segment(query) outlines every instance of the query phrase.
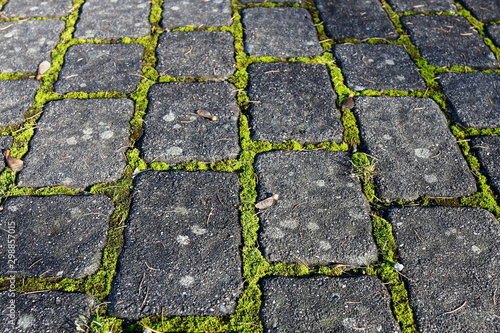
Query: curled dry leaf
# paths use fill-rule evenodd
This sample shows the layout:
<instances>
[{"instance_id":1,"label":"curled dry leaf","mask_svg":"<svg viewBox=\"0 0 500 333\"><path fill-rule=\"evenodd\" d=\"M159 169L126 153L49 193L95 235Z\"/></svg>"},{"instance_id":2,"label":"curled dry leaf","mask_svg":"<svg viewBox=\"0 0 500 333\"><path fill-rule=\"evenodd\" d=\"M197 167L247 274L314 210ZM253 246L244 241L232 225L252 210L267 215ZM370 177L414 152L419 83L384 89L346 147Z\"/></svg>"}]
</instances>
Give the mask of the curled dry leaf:
<instances>
[{"instance_id":1,"label":"curled dry leaf","mask_svg":"<svg viewBox=\"0 0 500 333\"><path fill-rule=\"evenodd\" d=\"M3 154L5 157L8 165L13 171L18 172L22 170L23 168L23 161L20 159L15 158L11 156L10 155L10 150L6 150Z\"/></svg>"},{"instance_id":2,"label":"curled dry leaf","mask_svg":"<svg viewBox=\"0 0 500 333\"><path fill-rule=\"evenodd\" d=\"M217 118L216 116L212 116L210 112L205 110L200 110L202 109L198 110L197 111L196 113L201 117L209 119L216 122Z\"/></svg>"},{"instance_id":3,"label":"curled dry leaf","mask_svg":"<svg viewBox=\"0 0 500 333\"><path fill-rule=\"evenodd\" d=\"M39 64L38 70L38 74L36 78L38 80L40 80L42 76L46 71L50 69L51 65L50 62L46 61L43 61L43 62Z\"/></svg>"},{"instance_id":4,"label":"curled dry leaf","mask_svg":"<svg viewBox=\"0 0 500 333\"><path fill-rule=\"evenodd\" d=\"M279 195L277 194L273 194L272 196L259 202L255 204L255 207L258 209L264 209L268 208L273 205L275 201L279 199Z\"/></svg>"},{"instance_id":5,"label":"curled dry leaf","mask_svg":"<svg viewBox=\"0 0 500 333\"><path fill-rule=\"evenodd\" d=\"M348 99L344 101L342 105L342 109L351 110L354 106L355 105L353 97L355 96L353 94L349 94Z\"/></svg>"}]
</instances>

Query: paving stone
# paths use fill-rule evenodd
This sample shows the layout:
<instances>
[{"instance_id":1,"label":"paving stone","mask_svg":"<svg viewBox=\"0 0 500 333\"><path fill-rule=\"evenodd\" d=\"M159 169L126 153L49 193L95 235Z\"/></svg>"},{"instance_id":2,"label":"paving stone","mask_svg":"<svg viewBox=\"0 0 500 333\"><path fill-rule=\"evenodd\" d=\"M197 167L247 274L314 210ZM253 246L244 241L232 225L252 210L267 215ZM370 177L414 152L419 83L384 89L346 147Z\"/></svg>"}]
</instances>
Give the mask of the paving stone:
<instances>
[{"instance_id":1,"label":"paving stone","mask_svg":"<svg viewBox=\"0 0 500 333\"><path fill-rule=\"evenodd\" d=\"M497 45L495 46L500 47L500 24L495 24L497 25L490 25L486 26L486 28L487 36L492 39L492 41Z\"/></svg>"},{"instance_id":2,"label":"paving stone","mask_svg":"<svg viewBox=\"0 0 500 333\"><path fill-rule=\"evenodd\" d=\"M63 185L72 188L85 189L92 185L99 183L116 181L120 178L127 164L124 154L125 149L129 146L130 122L134 112L134 105L132 101L127 99L88 99L82 100L68 99L59 101L53 101L47 105L38 123L38 127L30 143L30 148L24 160L24 168L18 176L19 185L29 187L39 187Z\"/></svg>"},{"instance_id":3,"label":"paving stone","mask_svg":"<svg viewBox=\"0 0 500 333\"><path fill-rule=\"evenodd\" d=\"M276 151L256 155L254 166L258 181L257 192L259 202L272 194L278 194L279 198L269 210L259 214L261 227L260 238L261 247L267 260L271 262L304 263L311 265L324 265L334 263L339 263L358 266L371 264L377 261L377 251L371 233L371 223L368 203L362 192L358 178L352 172L352 166L349 155L343 152L311 151L298 152L288 151Z\"/></svg>"},{"instance_id":4,"label":"paving stone","mask_svg":"<svg viewBox=\"0 0 500 333\"><path fill-rule=\"evenodd\" d=\"M311 16L307 10L303 8L280 7L270 8L264 8L248 8L241 11L244 31L244 39L245 51L248 55L258 57L268 56L281 58L300 57L305 57L321 55L324 51L319 43L317 31L313 24Z\"/></svg>"},{"instance_id":5,"label":"paving stone","mask_svg":"<svg viewBox=\"0 0 500 333\"><path fill-rule=\"evenodd\" d=\"M146 162L162 161L170 165L191 161L213 162L228 159L236 159L240 151L238 129L239 109L236 100L236 89L233 85L226 82L206 82L202 83L171 83L157 84L151 87L148 96L149 104L144 120L144 134L139 147L143 153ZM214 121L201 117L195 114L199 109L208 111L218 119Z\"/></svg>"},{"instance_id":6,"label":"paving stone","mask_svg":"<svg viewBox=\"0 0 500 333\"><path fill-rule=\"evenodd\" d=\"M260 314L265 333L278 332L354 332L358 331L375 332L401 332L399 327L390 310L390 299L384 285L377 278L369 276L341 278L326 276L317 276L301 278L280 276L263 279L261 283L263 298L263 304Z\"/></svg>"},{"instance_id":7,"label":"paving stone","mask_svg":"<svg viewBox=\"0 0 500 333\"><path fill-rule=\"evenodd\" d=\"M480 137L473 137L470 143L471 150L479 160L482 170L486 175L494 191L498 194L500 194L500 137L496 136L482 136Z\"/></svg>"},{"instance_id":8,"label":"paving stone","mask_svg":"<svg viewBox=\"0 0 500 333\"><path fill-rule=\"evenodd\" d=\"M500 75L496 73L440 73L439 83L451 107L450 109L454 118L464 126L475 128L500 128Z\"/></svg>"},{"instance_id":9,"label":"paving stone","mask_svg":"<svg viewBox=\"0 0 500 333\"><path fill-rule=\"evenodd\" d=\"M304 3L307 1L305 0L273 0L269 1L265 0L239 0L238 2L241 4L261 3Z\"/></svg>"},{"instance_id":10,"label":"paving stone","mask_svg":"<svg viewBox=\"0 0 500 333\"><path fill-rule=\"evenodd\" d=\"M0 318L0 332L23 333L55 333L84 331L90 324L93 309L96 307L96 300L90 295L79 293L71 293L55 291L42 292L22 294L17 292L12 295L10 291L0 292L0 302L2 306ZM8 307L14 303L14 312Z\"/></svg>"},{"instance_id":11,"label":"paving stone","mask_svg":"<svg viewBox=\"0 0 500 333\"><path fill-rule=\"evenodd\" d=\"M136 319L152 315L177 316L224 316L235 313L238 298L242 290L243 282L241 268L241 229L238 217L239 195L239 183L237 174L205 171L199 172L188 172L180 171L164 172L146 171L135 177L133 198L125 232L125 245L119 259L117 276L113 284L110 296L110 314L119 318Z\"/></svg>"},{"instance_id":12,"label":"paving stone","mask_svg":"<svg viewBox=\"0 0 500 333\"><path fill-rule=\"evenodd\" d=\"M163 2L162 8L163 8L161 24L163 28L170 29L188 26L192 26L215 27L230 26L232 23L233 10L232 9L231 0L213 0L209 1L187 0L180 1L176 0L167 0Z\"/></svg>"},{"instance_id":13,"label":"paving stone","mask_svg":"<svg viewBox=\"0 0 500 333\"><path fill-rule=\"evenodd\" d=\"M403 47L394 45L344 44L338 44L334 46L334 53L341 69L347 86L354 91L360 91L368 89L375 90L401 90L406 91L425 90L426 86L425 82L420 75L417 67L411 60L408 54Z\"/></svg>"},{"instance_id":14,"label":"paving stone","mask_svg":"<svg viewBox=\"0 0 500 333\"><path fill-rule=\"evenodd\" d=\"M423 195L442 197L460 197L470 195L477 191L474 178L468 168L454 137L449 130L445 117L433 99L405 97L361 97L355 99L356 105L354 111L358 121L362 141L368 154L373 157L376 172L374 178L377 186L378 198L387 201L412 201Z\"/></svg>"},{"instance_id":15,"label":"paving stone","mask_svg":"<svg viewBox=\"0 0 500 333\"><path fill-rule=\"evenodd\" d=\"M39 17L60 17L67 16L70 12L73 6L72 0L53 0L40 2L39 0L9 0L2 10L3 15L10 17L24 18Z\"/></svg>"},{"instance_id":16,"label":"paving stone","mask_svg":"<svg viewBox=\"0 0 500 333\"><path fill-rule=\"evenodd\" d=\"M157 52L158 61L157 68L160 75L167 75L175 77L203 78L210 80L217 80L221 81L229 78L234 72L236 68L236 64L234 56L234 38L232 34L226 32L204 31L199 31L185 32L177 31L175 32L166 32L160 35L158 43Z\"/></svg>"},{"instance_id":17,"label":"paving stone","mask_svg":"<svg viewBox=\"0 0 500 333\"><path fill-rule=\"evenodd\" d=\"M7 149L9 150L13 143L13 138L10 136L5 136L1 135L0 138L0 153L4 153L2 152ZM6 165L5 158L0 158L0 171L1 173L4 169Z\"/></svg>"},{"instance_id":18,"label":"paving stone","mask_svg":"<svg viewBox=\"0 0 500 333\"><path fill-rule=\"evenodd\" d=\"M473 16L484 22L499 21L500 19L500 2L497 0L458 0L467 10L471 11Z\"/></svg>"},{"instance_id":19,"label":"paving stone","mask_svg":"<svg viewBox=\"0 0 500 333\"><path fill-rule=\"evenodd\" d=\"M0 228L6 230L11 226L15 227L16 263L12 266L7 263L8 247L6 241L0 244L0 255L3 259L0 263L0 274L5 277L10 275L9 271L15 271L17 275L28 277L58 277L80 279L95 273L101 264L102 251L106 242L109 219L113 211L114 205L108 197L102 195L88 196L75 196L55 195L42 197L26 196L10 197L3 204L3 209L0 213Z\"/></svg>"},{"instance_id":20,"label":"paving stone","mask_svg":"<svg viewBox=\"0 0 500 333\"><path fill-rule=\"evenodd\" d=\"M35 80L16 80L10 81L4 80L0 80L0 126L3 127L25 123L25 114L34 102L36 93L40 86L39 82Z\"/></svg>"},{"instance_id":21,"label":"paving stone","mask_svg":"<svg viewBox=\"0 0 500 333\"><path fill-rule=\"evenodd\" d=\"M500 284L500 276L498 268L500 264L500 225L491 213L483 209L466 207L408 207L391 211L388 218L392 225L399 256L398 262L403 266L402 273L408 290L410 303L419 332L498 332L500 328L500 299L493 297Z\"/></svg>"},{"instance_id":22,"label":"paving stone","mask_svg":"<svg viewBox=\"0 0 500 333\"><path fill-rule=\"evenodd\" d=\"M326 65L322 64L288 63L258 63L248 66L248 72L249 81L247 87L249 99L254 101L249 108L251 135L253 140L262 140L277 143L294 140L302 144L329 141L341 142L343 137L342 132L343 128L340 119L340 113L336 106L337 96L333 89Z\"/></svg>"},{"instance_id":23,"label":"paving stone","mask_svg":"<svg viewBox=\"0 0 500 333\"><path fill-rule=\"evenodd\" d=\"M320 19L324 22L325 32L329 38L335 39L354 38L358 39L375 38L396 39L400 36L396 32L395 28L381 4L379 0L367 0L363 1L351 0L338 1L334 0L314 0L320 13Z\"/></svg>"},{"instance_id":24,"label":"paving stone","mask_svg":"<svg viewBox=\"0 0 500 333\"><path fill-rule=\"evenodd\" d=\"M397 12L417 12L421 13L438 12L448 11L453 12L457 12L457 9L453 3L449 0L388 0L389 5Z\"/></svg>"},{"instance_id":25,"label":"paving stone","mask_svg":"<svg viewBox=\"0 0 500 333\"><path fill-rule=\"evenodd\" d=\"M409 31L411 42L419 48L421 54L427 61L429 65L440 67L457 66L467 66L479 70L494 69L498 68L498 63L494 54L484 43L480 35L475 31L466 18L453 16L442 15L440 16L407 16L400 18L404 29Z\"/></svg>"},{"instance_id":26,"label":"paving stone","mask_svg":"<svg viewBox=\"0 0 500 333\"><path fill-rule=\"evenodd\" d=\"M105 1L97 0L86 0L81 8L81 12L75 27L74 38L87 39L91 38L100 39L107 39L128 37L133 38L143 37L150 34L150 24L149 19L151 2L147 0L120 0L117 6L118 0Z\"/></svg>"},{"instance_id":27,"label":"paving stone","mask_svg":"<svg viewBox=\"0 0 500 333\"><path fill-rule=\"evenodd\" d=\"M51 61L51 54L56 45L59 41L60 35L65 27L64 21L48 20L37 20L35 21L16 21L0 22L0 72L14 72L29 73L36 72L39 64L44 61Z\"/></svg>"},{"instance_id":28,"label":"paving stone","mask_svg":"<svg viewBox=\"0 0 500 333\"><path fill-rule=\"evenodd\" d=\"M134 92L141 80L142 72L142 57L144 53L143 46L136 44L85 44L71 46L66 53L64 60L64 64L54 88L56 93L81 92L91 93L103 91L118 91L128 93Z\"/></svg>"}]
</instances>

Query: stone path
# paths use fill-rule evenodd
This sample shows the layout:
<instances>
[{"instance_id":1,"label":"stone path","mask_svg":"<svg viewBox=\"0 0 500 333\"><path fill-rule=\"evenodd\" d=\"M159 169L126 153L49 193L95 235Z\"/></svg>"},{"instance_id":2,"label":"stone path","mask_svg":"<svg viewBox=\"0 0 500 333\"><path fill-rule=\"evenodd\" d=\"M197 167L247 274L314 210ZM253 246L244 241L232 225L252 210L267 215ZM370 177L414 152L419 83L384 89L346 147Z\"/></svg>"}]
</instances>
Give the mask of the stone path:
<instances>
[{"instance_id":1,"label":"stone path","mask_svg":"<svg viewBox=\"0 0 500 333\"><path fill-rule=\"evenodd\" d=\"M500 66L500 8L495 0L360 1L306 0L285 1L59 0L48 1L0 0L0 147L6 158L0 159L0 332L500 332ZM42 61L50 62L50 70L36 73ZM14 171L14 158L23 160L23 170Z\"/></svg>"}]
</instances>

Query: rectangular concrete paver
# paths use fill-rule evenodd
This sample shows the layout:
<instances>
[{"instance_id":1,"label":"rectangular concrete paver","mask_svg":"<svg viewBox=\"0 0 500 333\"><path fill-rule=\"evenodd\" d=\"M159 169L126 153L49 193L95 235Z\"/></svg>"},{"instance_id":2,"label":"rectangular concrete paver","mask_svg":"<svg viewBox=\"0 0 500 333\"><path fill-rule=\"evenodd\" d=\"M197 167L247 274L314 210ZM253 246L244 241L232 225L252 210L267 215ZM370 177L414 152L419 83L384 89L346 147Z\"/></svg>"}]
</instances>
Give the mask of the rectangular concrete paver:
<instances>
[{"instance_id":1,"label":"rectangular concrete paver","mask_svg":"<svg viewBox=\"0 0 500 333\"><path fill-rule=\"evenodd\" d=\"M34 102L36 93L40 86L39 81L28 79L30 80L0 80L0 126L4 127L14 125L22 124L25 120L25 114Z\"/></svg>"},{"instance_id":2,"label":"rectangular concrete paver","mask_svg":"<svg viewBox=\"0 0 500 333\"><path fill-rule=\"evenodd\" d=\"M171 29L188 26L205 27L215 27L230 26L232 23L233 10L232 12L231 0L213 0L209 1L189 0L177 1L179 0L167 0L163 2L162 9L163 7L161 26L167 29Z\"/></svg>"},{"instance_id":3,"label":"rectangular concrete paver","mask_svg":"<svg viewBox=\"0 0 500 333\"><path fill-rule=\"evenodd\" d=\"M495 24L497 25L490 25L486 26L486 28L487 36L493 40L497 47L500 47L500 24Z\"/></svg>"},{"instance_id":4,"label":"rectangular concrete paver","mask_svg":"<svg viewBox=\"0 0 500 333\"><path fill-rule=\"evenodd\" d=\"M498 0L459 0L460 3L465 6L466 9L472 12L472 15L483 22L498 21L500 20L500 4Z\"/></svg>"},{"instance_id":5,"label":"rectangular concrete paver","mask_svg":"<svg viewBox=\"0 0 500 333\"><path fill-rule=\"evenodd\" d=\"M48 1L32 0L9 0L6 5L2 9L3 15L13 19L13 17L20 18L45 17L60 17L67 16L73 8L73 0L52 0Z\"/></svg>"},{"instance_id":6,"label":"rectangular concrete paver","mask_svg":"<svg viewBox=\"0 0 500 333\"><path fill-rule=\"evenodd\" d=\"M396 12L417 12L421 13L440 12L447 11L456 12L457 9L451 0L389 0L387 1Z\"/></svg>"},{"instance_id":7,"label":"rectangular concrete paver","mask_svg":"<svg viewBox=\"0 0 500 333\"><path fill-rule=\"evenodd\" d=\"M471 151L478 159L482 168L482 170L486 175L490 184L497 195L500 195L500 137L496 136L479 136L477 137L473 137L470 142Z\"/></svg>"}]
</instances>

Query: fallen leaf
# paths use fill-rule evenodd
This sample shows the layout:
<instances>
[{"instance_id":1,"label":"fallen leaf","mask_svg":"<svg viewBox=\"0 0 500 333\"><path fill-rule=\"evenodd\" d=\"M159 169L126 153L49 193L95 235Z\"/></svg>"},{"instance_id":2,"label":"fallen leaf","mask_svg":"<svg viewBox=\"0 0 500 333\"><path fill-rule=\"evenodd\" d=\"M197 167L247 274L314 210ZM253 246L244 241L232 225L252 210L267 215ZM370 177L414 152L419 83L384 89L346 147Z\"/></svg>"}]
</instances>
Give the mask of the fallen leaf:
<instances>
[{"instance_id":1,"label":"fallen leaf","mask_svg":"<svg viewBox=\"0 0 500 333\"><path fill-rule=\"evenodd\" d=\"M6 150L3 154L5 157L8 165L13 171L18 172L22 170L23 168L23 161L20 159L15 158L11 156L10 155L10 150Z\"/></svg>"},{"instance_id":2,"label":"fallen leaf","mask_svg":"<svg viewBox=\"0 0 500 333\"><path fill-rule=\"evenodd\" d=\"M346 109L351 110L354 106L355 105L353 97L355 96L353 94L349 94L348 99L344 101L342 105L342 109Z\"/></svg>"},{"instance_id":3,"label":"fallen leaf","mask_svg":"<svg viewBox=\"0 0 500 333\"><path fill-rule=\"evenodd\" d=\"M276 200L279 199L279 195L277 194L273 194L272 196L259 202L255 204L255 207L258 209L264 209L268 208L273 205Z\"/></svg>"},{"instance_id":4,"label":"fallen leaf","mask_svg":"<svg viewBox=\"0 0 500 333\"><path fill-rule=\"evenodd\" d=\"M196 113L201 117L209 119L216 122L217 118L216 116L212 116L210 112L205 110L200 110L202 109L198 110L197 111Z\"/></svg>"},{"instance_id":5,"label":"fallen leaf","mask_svg":"<svg viewBox=\"0 0 500 333\"><path fill-rule=\"evenodd\" d=\"M51 65L50 62L46 61L44 61L39 65L38 70L38 74L36 78L38 80L40 80L42 76L46 71L50 69Z\"/></svg>"}]
</instances>

